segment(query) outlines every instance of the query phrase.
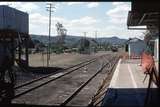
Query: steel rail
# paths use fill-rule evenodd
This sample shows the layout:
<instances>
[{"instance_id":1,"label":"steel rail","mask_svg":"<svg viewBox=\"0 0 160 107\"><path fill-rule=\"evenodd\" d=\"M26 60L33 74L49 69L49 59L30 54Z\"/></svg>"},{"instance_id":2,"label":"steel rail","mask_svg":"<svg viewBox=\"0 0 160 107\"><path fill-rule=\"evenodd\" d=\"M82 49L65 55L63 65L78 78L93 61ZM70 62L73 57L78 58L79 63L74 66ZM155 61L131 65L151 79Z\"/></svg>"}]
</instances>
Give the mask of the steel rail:
<instances>
[{"instance_id":1,"label":"steel rail","mask_svg":"<svg viewBox=\"0 0 160 107\"><path fill-rule=\"evenodd\" d=\"M31 84L41 80L45 78L48 78L50 76L55 75L55 73L53 73L43 76L40 77L32 80L30 81L28 81L18 86L15 86L14 89L15 90L20 88ZM81 65L80 67L82 66L83 68L82 64L84 64L91 61L97 59L95 58L88 60L80 63L67 68L64 68L66 69L56 71L57 73L60 72L73 68L78 66ZM4 91L0 93L1 95L5 93L5 91Z\"/></svg>"},{"instance_id":2,"label":"steel rail","mask_svg":"<svg viewBox=\"0 0 160 107\"><path fill-rule=\"evenodd\" d=\"M60 106L64 106L70 102L83 88L94 78L110 63L110 61L106 63L107 64L102 65L102 67L90 78L78 88L77 87L77 91L76 89L67 99L64 100L66 101L62 101L64 102L60 104ZM112 58L112 60L113 60L113 59Z\"/></svg>"},{"instance_id":3,"label":"steel rail","mask_svg":"<svg viewBox=\"0 0 160 107\"><path fill-rule=\"evenodd\" d=\"M15 87L14 89L20 88L24 86L28 85L35 82L48 77L54 75L56 75L52 73L47 75L46 75L32 80L20 85ZM95 59L94 57L93 59L85 61L80 63L67 68L64 68L66 69L56 71L56 72L60 72L73 68L83 64L91 61Z\"/></svg>"},{"instance_id":4,"label":"steel rail","mask_svg":"<svg viewBox=\"0 0 160 107\"><path fill-rule=\"evenodd\" d=\"M88 105L88 107L90 106L97 106L97 104L99 104L103 100L103 98L99 101L98 100L100 97L106 93L107 88L109 86L109 84L103 83L106 82L106 80L108 79L108 76L107 77L106 76L101 86L100 86L100 88L97 90L97 93L94 96ZM119 57L115 59L115 61L113 62L113 64L111 68L108 72L109 76L111 72L113 71L118 61ZM98 101L98 102L97 101ZM96 102L97 102L97 103ZM96 104L95 104L96 103Z\"/></svg>"},{"instance_id":5,"label":"steel rail","mask_svg":"<svg viewBox=\"0 0 160 107\"><path fill-rule=\"evenodd\" d=\"M95 62L99 57L102 57L106 55L101 55L103 56L100 56L96 58L95 58L92 60L91 60L77 68L74 69L59 76L55 78L49 80L41 84L31 88L25 91L20 93L20 94L15 95L12 99L14 99L23 95L38 88L47 84L53 81L62 77L75 71L85 66L90 64L91 63Z\"/></svg>"}]
</instances>

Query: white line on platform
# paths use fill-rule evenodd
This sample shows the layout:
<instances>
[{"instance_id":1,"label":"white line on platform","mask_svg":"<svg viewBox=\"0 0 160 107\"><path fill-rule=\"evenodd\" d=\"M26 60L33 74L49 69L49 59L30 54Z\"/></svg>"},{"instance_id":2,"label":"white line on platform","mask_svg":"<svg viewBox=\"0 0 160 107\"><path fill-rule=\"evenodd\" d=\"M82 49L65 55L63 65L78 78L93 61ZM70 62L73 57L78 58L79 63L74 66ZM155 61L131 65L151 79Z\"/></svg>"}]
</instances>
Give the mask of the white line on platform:
<instances>
[{"instance_id":1,"label":"white line on platform","mask_svg":"<svg viewBox=\"0 0 160 107\"><path fill-rule=\"evenodd\" d=\"M113 75L112 79L110 83L109 88L114 87L115 87L117 78L118 78L119 70L120 65L121 61L121 58L118 62L116 69Z\"/></svg>"},{"instance_id":2,"label":"white line on platform","mask_svg":"<svg viewBox=\"0 0 160 107\"><path fill-rule=\"evenodd\" d=\"M138 88L134 78L133 75L133 74L129 65L128 63L128 68L132 81L134 88Z\"/></svg>"},{"instance_id":3,"label":"white line on platform","mask_svg":"<svg viewBox=\"0 0 160 107\"><path fill-rule=\"evenodd\" d=\"M135 89L137 102L139 106L143 106L143 102L142 104L143 101L144 100L140 98L142 97L140 96L138 91L136 90ZM138 87L134 78L133 74L129 65L128 63L128 68L132 81L134 88L138 88Z\"/></svg>"}]
</instances>

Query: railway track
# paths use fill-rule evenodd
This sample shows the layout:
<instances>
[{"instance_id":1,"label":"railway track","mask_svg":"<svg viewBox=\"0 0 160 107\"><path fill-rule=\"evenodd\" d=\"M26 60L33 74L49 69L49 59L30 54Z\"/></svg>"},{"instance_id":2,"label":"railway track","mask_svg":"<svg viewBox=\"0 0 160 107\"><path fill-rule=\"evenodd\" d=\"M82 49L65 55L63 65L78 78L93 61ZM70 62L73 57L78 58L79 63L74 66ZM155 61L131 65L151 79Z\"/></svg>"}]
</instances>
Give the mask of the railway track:
<instances>
[{"instance_id":1,"label":"railway track","mask_svg":"<svg viewBox=\"0 0 160 107\"><path fill-rule=\"evenodd\" d=\"M86 95L85 91L87 92L87 89L83 89L82 88L82 87L85 88L84 87L89 85L89 87L96 87L95 85L95 81L99 80L97 79L99 78L95 78L99 76L100 78L104 76L100 76L104 74L103 73L101 74L99 73L103 72L104 68L108 67L107 68L107 71L105 75L107 74L110 74L113 70L113 69L115 66L119 58L114 58L116 57L112 58L110 58L112 59L102 65L102 67L96 71L96 73L90 78L81 86L67 99L60 105L63 106L95 106L90 104L95 101L94 97L98 94L94 92L90 92L88 95L88 92ZM101 91L100 89L101 89L99 86L98 92L102 92ZM108 77L104 78L106 81L106 78L109 78L108 75L106 76ZM77 102L80 102L78 105ZM81 89L82 89L83 90L79 90ZM106 71L106 69L104 70ZM105 88L107 88L106 86ZM109 82L108 83L109 85ZM86 100L83 100L84 99Z\"/></svg>"},{"instance_id":2,"label":"railway track","mask_svg":"<svg viewBox=\"0 0 160 107\"><path fill-rule=\"evenodd\" d=\"M109 85L110 81L112 78L113 72L114 74L113 70L114 70L116 66L115 65L117 64L119 57L118 57L111 63L110 63L109 67L110 66L108 70L107 71L107 76L104 77L103 81L102 81L100 86L99 87L97 91L90 101L88 105L89 107L93 107L94 105L94 107L101 106L102 101L105 94L108 88L107 88Z\"/></svg>"},{"instance_id":3,"label":"railway track","mask_svg":"<svg viewBox=\"0 0 160 107\"><path fill-rule=\"evenodd\" d=\"M21 87L31 84L35 82L44 79L44 78L48 78L49 76L55 75L55 73L48 74L49 75L41 76L42 77L37 78L30 81L28 81L26 83L20 84L21 85L15 86L15 89L17 89L17 88L21 88ZM69 70L69 69L74 69L75 68L77 69L77 68L83 67L83 66L85 63L89 63L96 60L96 58L91 59L80 63L82 63L77 64L70 67L68 67L62 70L58 70L57 72L63 72L63 71ZM78 67L76 68L76 67Z\"/></svg>"},{"instance_id":4,"label":"railway track","mask_svg":"<svg viewBox=\"0 0 160 107\"><path fill-rule=\"evenodd\" d=\"M59 74L61 75L54 74L49 74L33 80L27 82L23 84L19 85L14 88L16 92L16 94L13 98L13 99L25 94L36 89L49 83L55 80L71 73L81 68L90 64L94 62L99 58L105 56L103 55L97 58L94 58L90 60L85 61L76 65L69 67L63 70L60 70L58 74ZM54 76L56 77L52 79L49 78L50 76ZM56 76L54 75L58 75Z\"/></svg>"},{"instance_id":5,"label":"railway track","mask_svg":"<svg viewBox=\"0 0 160 107\"><path fill-rule=\"evenodd\" d=\"M53 75L50 74L39 78L28 82L15 87L15 96L11 99L26 99L26 95L31 97L35 95L35 93L37 93L45 91L44 89L53 87L54 86L58 89L54 91L53 90L54 94L59 94L58 96L63 96L64 94L64 93L68 93L64 98L60 99L62 100L57 101L57 105L61 106L65 106L66 105L75 97L76 97L79 92L89 83L108 65L117 57L110 57L113 55L106 55L108 56L103 55L103 56L98 57L74 66L66 69L66 70L57 74ZM80 76L84 72L84 68L87 68L89 73L88 77L85 77L83 81L80 82L73 79L71 78L73 77ZM68 86L70 87L66 89L62 92L63 89L63 85L60 84L64 83L64 85L67 80L70 81L72 81L74 83L79 82L79 83L76 87L71 85ZM99 68L98 66L93 72L93 69L90 69L93 67L98 64L99 64ZM72 90L71 91L69 94L68 91L68 90ZM59 89L61 91L62 93L59 93ZM43 101L43 98L39 96ZM82 78L78 77L79 80ZM45 102L48 103L50 102ZM55 96L56 99L56 95ZM17 102L16 100L15 102ZM69 74L71 75L68 75ZM72 79L69 79L70 78ZM34 104L34 101L33 102Z\"/></svg>"},{"instance_id":6,"label":"railway track","mask_svg":"<svg viewBox=\"0 0 160 107\"><path fill-rule=\"evenodd\" d=\"M92 58L92 59L82 62L78 64L72 66L64 69L62 70L58 70L57 73L67 71L62 75L61 75L54 79L57 79L63 76L75 71L77 69L82 67L95 61L97 58ZM28 86L37 82L41 81L46 78L46 79L51 76L56 74L54 73L50 73L52 74L45 75L35 79L33 79L22 84L18 85L15 86L14 89L15 90ZM1 91L0 95L1 95L5 94L5 90ZM14 95L16 96L14 98L19 96L24 94L22 93L18 95ZM101 57L104 55L100 56ZM31 89L30 91L32 91ZM35 88L36 90L36 87ZM29 90L28 91L29 93Z\"/></svg>"}]
</instances>

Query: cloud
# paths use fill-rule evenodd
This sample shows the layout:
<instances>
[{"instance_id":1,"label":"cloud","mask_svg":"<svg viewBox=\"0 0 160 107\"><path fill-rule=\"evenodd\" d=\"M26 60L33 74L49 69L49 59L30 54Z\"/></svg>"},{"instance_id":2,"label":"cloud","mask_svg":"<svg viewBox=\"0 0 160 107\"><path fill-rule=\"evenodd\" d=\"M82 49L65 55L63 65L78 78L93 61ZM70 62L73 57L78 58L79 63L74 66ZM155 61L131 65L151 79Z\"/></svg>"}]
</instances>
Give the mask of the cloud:
<instances>
[{"instance_id":1,"label":"cloud","mask_svg":"<svg viewBox=\"0 0 160 107\"><path fill-rule=\"evenodd\" d=\"M59 17L52 17L52 27L51 34L53 35L57 35L57 33L56 29L55 24L58 22L62 23L64 27L68 30L68 34L71 35L82 35L84 31L91 32L95 30L96 30L95 26L99 20L97 20L93 17L89 16L85 16L77 19L74 19L70 20L65 18ZM43 14L38 13L34 13L32 14L31 14L29 19L30 25L30 33L34 34L38 34L47 35L48 29L48 16L43 15ZM88 37L90 35L92 35L88 33Z\"/></svg>"},{"instance_id":2,"label":"cloud","mask_svg":"<svg viewBox=\"0 0 160 107\"><path fill-rule=\"evenodd\" d=\"M112 5L121 5L125 3L126 2L113 2Z\"/></svg>"},{"instance_id":3,"label":"cloud","mask_svg":"<svg viewBox=\"0 0 160 107\"><path fill-rule=\"evenodd\" d=\"M77 5L85 3L83 2L69 2L67 3L70 7L70 5Z\"/></svg>"},{"instance_id":4,"label":"cloud","mask_svg":"<svg viewBox=\"0 0 160 107\"><path fill-rule=\"evenodd\" d=\"M97 20L92 17L86 16L84 17L83 17L79 19L75 19L71 21L71 23L78 24L89 25L93 24L97 22Z\"/></svg>"},{"instance_id":5,"label":"cloud","mask_svg":"<svg viewBox=\"0 0 160 107\"><path fill-rule=\"evenodd\" d=\"M48 26L49 20L48 16L38 13L32 13L34 14L30 14L29 21L30 28L29 26L30 30L30 33L34 34L38 34L47 35L48 33ZM52 17L51 21L52 19L52 29L53 27L52 32L54 32L55 35L55 23L59 21L59 22L63 23L61 22L66 23L67 21L65 19L57 17Z\"/></svg>"},{"instance_id":6,"label":"cloud","mask_svg":"<svg viewBox=\"0 0 160 107\"><path fill-rule=\"evenodd\" d=\"M111 9L106 12L106 15L109 16L110 22L116 24L122 24L126 23L127 19L128 12L131 8L130 4L125 2L126 3L122 2L114 2L111 4L115 7Z\"/></svg>"},{"instance_id":7,"label":"cloud","mask_svg":"<svg viewBox=\"0 0 160 107\"><path fill-rule=\"evenodd\" d=\"M102 20L103 23L106 23L106 26L100 27L97 26L101 23L101 20L95 18L90 16L81 16L80 18L74 19L71 20L64 17L55 17L57 16L52 17L52 24L51 35L57 35L57 33L55 25L58 22L62 23L63 25L67 30L67 34L72 35L82 36L84 35L83 32L87 32L87 37L93 37L95 36L95 32L97 29L98 33L98 37L104 37L117 36L121 38L125 38L138 36L142 35L142 32L144 31L132 31L127 29L126 22L127 14L130 7L129 3L120 3L116 2L118 3L112 3L113 7L113 8L106 12L107 17L109 17L109 23L108 21L104 21ZM35 34L49 35L48 34L48 16L47 16L42 13L33 13L31 14L30 15L30 33ZM76 4L72 3L69 5L77 5L80 3ZM89 4L87 3L85 6L86 6ZM68 1L67 4L68 6Z\"/></svg>"},{"instance_id":8,"label":"cloud","mask_svg":"<svg viewBox=\"0 0 160 107\"><path fill-rule=\"evenodd\" d=\"M40 34L44 35L45 34L49 34L47 33L48 25L48 17L46 16L41 15L43 14L37 13L32 13L34 14L30 14L29 21L29 30L30 34Z\"/></svg>"},{"instance_id":9,"label":"cloud","mask_svg":"<svg viewBox=\"0 0 160 107\"><path fill-rule=\"evenodd\" d=\"M129 30L128 31L127 26L126 22L127 24L128 11L131 10L131 3L129 2L113 2L112 4L113 8L112 8L106 12L107 17L109 18L108 22L111 26L104 28L102 32L107 32L104 34L109 35L116 36L120 36L120 38L138 37L143 34L141 33L145 31L144 30L138 31L140 30Z\"/></svg>"},{"instance_id":10,"label":"cloud","mask_svg":"<svg viewBox=\"0 0 160 107\"><path fill-rule=\"evenodd\" d=\"M109 26L107 28L107 26L104 28L99 30L100 37L101 36L106 36L104 37L109 36L116 36L120 38L123 38L128 39L129 37L133 38L134 37L139 37L144 33L141 33L145 31L139 30L128 30L127 27L126 27L123 25L119 26L111 25Z\"/></svg>"},{"instance_id":11,"label":"cloud","mask_svg":"<svg viewBox=\"0 0 160 107\"><path fill-rule=\"evenodd\" d=\"M54 15L52 18L52 24L51 31L51 35L57 35L57 33L55 25L58 22L62 23L64 27L69 31L67 32L69 35L82 36L84 35L83 32L87 32L87 36L89 37L93 37L95 36L95 32L97 29L98 33L98 37L103 37L118 36L121 38L125 38L137 36L141 35L142 34L141 32L143 31L134 31L128 30L126 25L128 10L130 10L130 3L126 2L114 2L110 4L113 6L110 10L107 11L105 15L109 18L109 20L97 19L95 17L91 16L81 16L80 18L72 19L67 19L66 16L60 17ZM49 22L48 18L48 14L45 10L46 4L46 2L41 3L37 2L0 2L0 5L8 5L8 4L12 7L16 8L19 10L25 11L29 12L29 30L30 34L37 34L44 35L48 35L48 22ZM70 6L77 5L75 6L83 4L86 8L86 9L89 8L97 7L100 3L92 2L64 2L60 3L58 2L54 2L56 9L62 6L64 6L66 10L66 8L64 5ZM42 12L40 11L43 10L47 13ZM41 6L45 9L40 9L42 8L39 6Z\"/></svg>"},{"instance_id":12,"label":"cloud","mask_svg":"<svg viewBox=\"0 0 160 107\"><path fill-rule=\"evenodd\" d=\"M70 6L73 5L79 5L84 4L89 8L97 7L99 4L98 2L93 2L89 3L85 2L66 2L64 3Z\"/></svg>"},{"instance_id":13,"label":"cloud","mask_svg":"<svg viewBox=\"0 0 160 107\"><path fill-rule=\"evenodd\" d=\"M33 12L31 11L35 10L39 9L39 6L34 3L24 3L26 4L21 4L23 5L19 6L22 11Z\"/></svg>"},{"instance_id":14,"label":"cloud","mask_svg":"<svg viewBox=\"0 0 160 107\"><path fill-rule=\"evenodd\" d=\"M48 22L47 23L48 17L46 16L44 16L39 13L32 13L34 14L30 14L29 21L30 19L30 23L35 24L39 24L37 23L42 24L47 24Z\"/></svg>"},{"instance_id":15,"label":"cloud","mask_svg":"<svg viewBox=\"0 0 160 107\"><path fill-rule=\"evenodd\" d=\"M86 17L82 17L78 19L74 19L70 21L71 22L67 24L66 27L67 27L69 32L68 33L75 35L81 35L82 37L83 33L83 32L87 32L87 36L93 37L91 36L94 36L90 33L95 30L96 30L96 26L97 22L100 22L94 18L89 16L84 16Z\"/></svg>"},{"instance_id":16,"label":"cloud","mask_svg":"<svg viewBox=\"0 0 160 107\"><path fill-rule=\"evenodd\" d=\"M36 6L36 2L32 3L33 2L0 2L0 5L9 5L9 6L17 9L22 11L30 13L35 10L39 9L39 7L37 4Z\"/></svg>"},{"instance_id":17,"label":"cloud","mask_svg":"<svg viewBox=\"0 0 160 107\"><path fill-rule=\"evenodd\" d=\"M90 3L86 6L89 8L97 7L99 4L98 2L92 2L94 3Z\"/></svg>"}]
</instances>

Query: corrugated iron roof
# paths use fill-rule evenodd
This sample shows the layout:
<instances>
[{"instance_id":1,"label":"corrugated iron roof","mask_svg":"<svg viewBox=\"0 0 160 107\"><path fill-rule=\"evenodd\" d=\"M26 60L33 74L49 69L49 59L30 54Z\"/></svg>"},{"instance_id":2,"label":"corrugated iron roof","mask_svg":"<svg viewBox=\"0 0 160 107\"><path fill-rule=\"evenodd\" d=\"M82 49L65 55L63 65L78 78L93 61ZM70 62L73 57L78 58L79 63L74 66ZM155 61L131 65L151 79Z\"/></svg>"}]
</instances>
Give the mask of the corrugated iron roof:
<instances>
[{"instance_id":1,"label":"corrugated iron roof","mask_svg":"<svg viewBox=\"0 0 160 107\"><path fill-rule=\"evenodd\" d=\"M139 41L144 41L140 39L135 37L136 38L130 38L124 43L127 44Z\"/></svg>"}]
</instances>

